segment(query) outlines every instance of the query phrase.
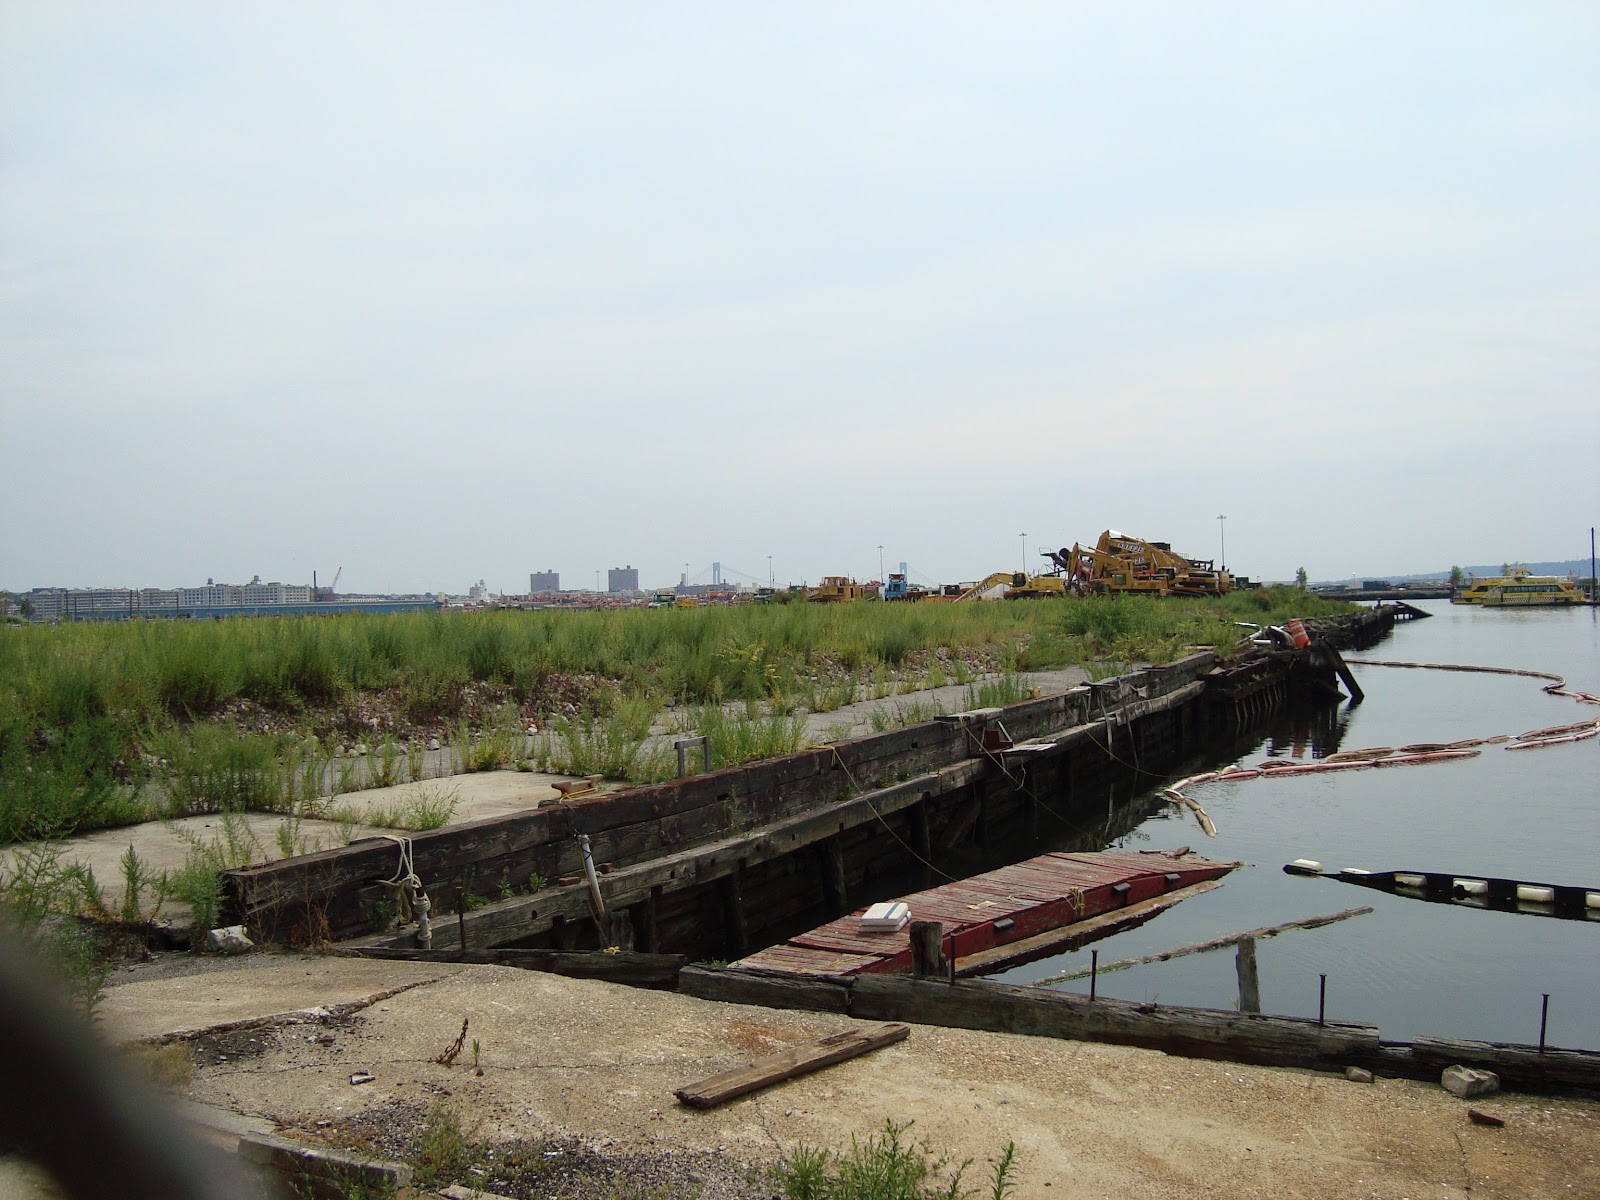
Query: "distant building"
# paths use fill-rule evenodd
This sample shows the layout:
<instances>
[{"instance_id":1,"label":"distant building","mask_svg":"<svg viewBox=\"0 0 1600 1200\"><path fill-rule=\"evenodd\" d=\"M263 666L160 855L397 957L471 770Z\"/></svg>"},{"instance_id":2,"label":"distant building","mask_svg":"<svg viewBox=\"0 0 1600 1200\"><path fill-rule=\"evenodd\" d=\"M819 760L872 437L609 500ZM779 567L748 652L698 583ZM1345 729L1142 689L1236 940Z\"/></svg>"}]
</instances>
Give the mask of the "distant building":
<instances>
[{"instance_id":1,"label":"distant building","mask_svg":"<svg viewBox=\"0 0 1600 1200\"><path fill-rule=\"evenodd\" d=\"M638 570L630 565L623 568L612 568L607 571L608 578L607 589L608 593L630 593L639 591L639 579Z\"/></svg>"},{"instance_id":2,"label":"distant building","mask_svg":"<svg viewBox=\"0 0 1600 1200\"><path fill-rule=\"evenodd\" d=\"M559 573L552 569L540 572L534 572L530 574L530 594L551 594L560 592Z\"/></svg>"},{"instance_id":3,"label":"distant building","mask_svg":"<svg viewBox=\"0 0 1600 1200\"><path fill-rule=\"evenodd\" d=\"M489 593L484 580L480 579L469 588L469 602L485 604L489 601Z\"/></svg>"}]
</instances>

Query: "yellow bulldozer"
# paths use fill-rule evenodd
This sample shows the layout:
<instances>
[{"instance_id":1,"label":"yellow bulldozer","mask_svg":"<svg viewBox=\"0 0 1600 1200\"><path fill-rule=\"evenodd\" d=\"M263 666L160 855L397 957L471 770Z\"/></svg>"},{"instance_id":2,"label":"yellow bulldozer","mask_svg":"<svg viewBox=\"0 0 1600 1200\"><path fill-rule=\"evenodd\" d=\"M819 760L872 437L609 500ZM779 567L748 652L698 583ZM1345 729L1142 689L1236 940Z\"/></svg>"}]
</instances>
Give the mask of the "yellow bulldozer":
<instances>
[{"instance_id":1,"label":"yellow bulldozer","mask_svg":"<svg viewBox=\"0 0 1600 1200\"><path fill-rule=\"evenodd\" d=\"M1218 596L1232 590L1232 576L1208 560L1190 560L1172 550L1169 543L1148 541L1107 529L1092 549L1079 545L1046 554L1061 570L1066 586L1078 595L1092 593L1201 596Z\"/></svg>"},{"instance_id":2,"label":"yellow bulldozer","mask_svg":"<svg viewBox=\"0 0 1600 1200\"><path fill-rule=\"evenodd\" d=\"M843 576L825 576L817 587L807 589L806 597L809 602L835 603L856 601L864 598L865 588L855 581Z\"/></svg>"}]
</instances>

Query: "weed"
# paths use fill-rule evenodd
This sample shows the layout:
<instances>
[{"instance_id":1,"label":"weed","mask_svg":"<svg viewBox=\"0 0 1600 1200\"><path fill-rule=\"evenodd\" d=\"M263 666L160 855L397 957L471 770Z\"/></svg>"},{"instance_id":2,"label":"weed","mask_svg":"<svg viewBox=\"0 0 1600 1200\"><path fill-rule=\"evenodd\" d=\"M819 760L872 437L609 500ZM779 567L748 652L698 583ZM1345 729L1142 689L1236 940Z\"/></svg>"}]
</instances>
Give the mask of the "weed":
<instances>
[{"instance_id":1,"label":"weed","mask_svg":"<svg viewBox=\"0 0 1600 1200\"><path fill-rule=\"evenodd\" d=\"M402 781L400 766L405 757L405 753L391 734L370 751L368 758L368 785L383 788L394 786Z\"/></svg>"},{"instance_id":2,"label":"weed","mask_svg":"<svg viewBox=\"0 0 1600 1200\"><path fill-rule=\"evenodd\" d=\"M468 1136L462 1125L459 1113L441 1102L430 1108L416 1143L416 1152L412 1162L416 1186L424 1191L447 1185L465 1171L472 1158Z\"/></svg>"},{"instance_id":3,"label":"weed","mask_svg":"<svg viewBox=\"0 0 1600 1200\"><path fill-rule=\"evenodd\" d=\"M125 1053L135 1069L161 1089L175 1090L184 1087L192 1081L195 1071L194 1049L187 1041L177 1041L159 1045L130 1046Z\"/></svg>"},{"instance_id":4,"label":"weed","mask_svg":"<svg viewBox=\"0 0 1600 1200\"><path fill-rule=\"evenodd\" d=\"M886 1120L882 1132L861 1141L852 1136L850 1152L835 1154L827 1150L800 1144L774 1168L773 1178L787 1200L960 1200L975 1193L961 1185L970 1160L953 1166L947 1157L935 1155L927 1142L911 1142L904 1137L912 1124ZM991 1200L1002 1200L1014 1186L1011 1176L1015 1165L1015 1146L1010 1142L993 1171Z\"/></svg>"},{"instance_id":5,"label":"weed","mask_svg":"<svg viewBox=\"0 0 1600 1200\"><path fill-rule=\"evenodd\" d=\"M119 859L124 888L118 917L124 925L135 925L153 920L168 892L168 877L166 871L155 875L139 858L132 843ZM154 893L148 908L145 907L145 893L147 889Z\"/></svg>"},{"instance_id":6,"label":"weed","mask_svg":"<svg viewBox=\"0 0 1600 1200\"><path fill-rule=\"evenodd\" d=\"M223 888L221 873L199 848L191 847L187 854L185 865L169 876L169 888L173 896L187 905L190 909L193 926L197 931L215 928L219 922Z\"/></svg>"},{"instance_id":7,"label":"weed","mask_svg":"<svg viewBox=\"0 0 1600 1200\"><path fill-rule=\"evenodd\" d=\"M109 966L89 930L77 919L86 904L98 905L102 903L91 873L82 864L63 862L64 848L58 842L19 847L0 863L0 922L56 971L69 996L83 1013L90 1015L102 996Z\"/></svg>"}]
</instances>

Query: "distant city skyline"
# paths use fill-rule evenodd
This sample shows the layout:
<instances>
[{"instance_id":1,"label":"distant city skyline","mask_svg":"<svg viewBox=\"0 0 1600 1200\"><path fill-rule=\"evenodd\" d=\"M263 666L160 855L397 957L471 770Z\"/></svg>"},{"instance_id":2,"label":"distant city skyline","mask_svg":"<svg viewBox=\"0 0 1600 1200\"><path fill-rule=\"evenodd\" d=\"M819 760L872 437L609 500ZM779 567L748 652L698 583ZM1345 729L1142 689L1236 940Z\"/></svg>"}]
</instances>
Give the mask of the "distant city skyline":
<instances>
[{"instance_id":1,"label":"distant city skyline","mask_svg":"<svg viewBox=\"0 0 1600 1200\"><path fill-rule=\"evenodd\" d=\"M1224 513L1228 565L1257 579L1340 578L1456 563L1583 556L1600 500L1600 5L1342 4L960 5L311 5L11 0L0 8L0 563L6 586L172 586L198 578L320 580L371 593L458 591L481 577L501 592L549 566L574 587L627 562L652 586L717 561L756 580L878 576L880 555L931 580L974 579L1113 528L1219 559Z\"/></svg>"},{"instance_id":2,"label":"distant city skyline","mask_svg":"<svg viewBox=\"0 0 1600 1200\"><path fill-rule=\"evenodd\" d=\"M164 588L159 585L120 585L114 584L74 585L80 590L174 592L187 607L225 603L221 592L251 590L255 595L237 597L233 603L276 603L308 601L309 585L260 581L258 575L248 584L221 583ZM1503 559L1500 563L1454 564L1464 572L1481 575L1498 573L1505 564L1525 566L1537 573L1560 574L1575 572L1587 578L1590 563L1588 558L1560 560ZM1311 583L1334 583L1351 580L1408 579L1448 574L1451 567L1418 569L1412 568L1389 572L1355 572L1343 577L1308 577ZM422 596L443 594L455 597L468 597L477 585L477 580L461 586L435 589L407 588L377 591L371 589L341 591L339 595L361 595ZM624 589L610 587L610 577L598 586L576 577L555 590L565 593L605 593ZM543 589L534 586L531 572L528 586L500 588L484 580L487 594L509 596L536 595ZM640 577L634 590L644 592L671 590L681 581L677 578L659 583ZM25 587L9 586L0 581L0 589L19 597L29 592L49 588L66 588L70 585L46 583ZM749 577L725 581L730 588L756 589L766 585L761 580ZM705 572L688 575L690 585L703 585L710 574L709 566ZM862 581L880 578L874 574L855 576ZM886 563L886 572L899 569L899 563ZM1255 581L1292 584L1293 579ZM791 581L778 580L777 587L791 586ZM937 583L958 582L958 579L932 581ZM616 574L616 569L608 569L607 575ZM793 584L818 582L797 580Z\"/></svg>"}]
</instances>

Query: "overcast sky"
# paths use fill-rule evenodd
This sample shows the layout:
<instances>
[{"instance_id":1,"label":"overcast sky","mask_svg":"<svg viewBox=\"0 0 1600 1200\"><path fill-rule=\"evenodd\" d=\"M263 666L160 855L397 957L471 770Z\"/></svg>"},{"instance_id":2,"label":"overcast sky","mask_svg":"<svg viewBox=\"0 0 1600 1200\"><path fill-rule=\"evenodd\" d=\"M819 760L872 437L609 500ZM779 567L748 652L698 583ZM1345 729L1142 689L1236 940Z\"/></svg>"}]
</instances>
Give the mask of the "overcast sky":
<instances>
[{"instance_id":1,"label":"overcast sky","mask_svg":"<svg viewBox=\"0 0 1600 1200\"><path fill-rule=\"evenodd\" d=\"M555 568L568 588L628 563L653 587L722 563L728 577L878 576L879 554L929 580L971 579L1113 527L1212 558L1259 579L1322 579L1586 556L1600 501L1600 11L1596 3L582 4L0 3L0 586L170 586L204 580L343 578L340 591L526 590L530 570Z\"/></svg>"}]
</instances>

